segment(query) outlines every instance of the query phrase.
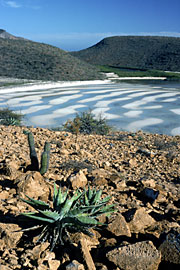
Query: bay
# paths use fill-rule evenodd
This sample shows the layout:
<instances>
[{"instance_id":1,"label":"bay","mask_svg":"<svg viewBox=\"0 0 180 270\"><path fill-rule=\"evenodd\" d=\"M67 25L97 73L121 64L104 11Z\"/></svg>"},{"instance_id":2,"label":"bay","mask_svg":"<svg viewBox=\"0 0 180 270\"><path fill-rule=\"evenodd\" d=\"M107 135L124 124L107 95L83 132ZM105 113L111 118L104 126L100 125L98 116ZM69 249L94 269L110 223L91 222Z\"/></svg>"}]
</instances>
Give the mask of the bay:
<instances>
[{"instance_id":1,"label":"bay","mask_svg":"<svg viewBox=\"0 0 180 270\"><path fill-rule=\"evenodd\" d=\"M23 125L38 127L50 128L62 126L68 119L73 119L76 114L90 109L96 117L102 116L107 119L108 123L118 130L124 130L132 132L142 130L146 132L171 135L180 135L180 82L158 81L139 81L127 82L123 81L115 83L109 81L103 82L98 81L92 83L88 82L53 84L32 84L24 86L14 87L9 87L0 88L0 108L7 107L15 111L20 112L25 115L24 121Z\"/></svg>"}]
</instances>

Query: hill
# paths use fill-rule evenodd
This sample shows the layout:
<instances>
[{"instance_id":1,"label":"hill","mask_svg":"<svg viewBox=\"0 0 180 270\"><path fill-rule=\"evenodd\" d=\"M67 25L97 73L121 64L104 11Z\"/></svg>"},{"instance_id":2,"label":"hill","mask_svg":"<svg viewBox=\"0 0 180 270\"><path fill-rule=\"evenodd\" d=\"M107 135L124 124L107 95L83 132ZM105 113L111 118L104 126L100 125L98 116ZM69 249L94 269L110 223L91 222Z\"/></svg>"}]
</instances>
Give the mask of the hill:
<instances>
[{"instance_id":1,"label":"hill","mask_svg":"<svg viewBox=\"0 0 180 270\"><path fill-rule=\"evenodd\" d=\"M0 29L0 38L7 39L23 40L25 39L21 37L17 37L13 35L12 35L4 30L5 29Z\"/></svg>"},{"instance_id":2,"label":"hill","mask_svg":"<svg viewBox=\"0 0 180 270\"><path fill-rule=\"evenodd\" d=\"M63 81L84 80L102 79L101 73L93 66L79 59L72 56L66 52L56 47L23 39L24 38L17 38L0 29L0 76L4 76L18 78L40 80L59 80Z\"/></svg>"},{"instance_id":3,"label":"hill","mask_svg":"<svg viewBox=\"0 0 180 270\"><path fill-rule=\"evenodd\" d=\"M75 56L89 63L99 65L105 65L122 68L145 69L152 69L168 71L180 71L180 38L170 37L163 37L141 36L116 36L110 37L104 39L95 45L86 49L79 51L75 52L71 52L71 55Z\"/></svg>"}]
</instances>

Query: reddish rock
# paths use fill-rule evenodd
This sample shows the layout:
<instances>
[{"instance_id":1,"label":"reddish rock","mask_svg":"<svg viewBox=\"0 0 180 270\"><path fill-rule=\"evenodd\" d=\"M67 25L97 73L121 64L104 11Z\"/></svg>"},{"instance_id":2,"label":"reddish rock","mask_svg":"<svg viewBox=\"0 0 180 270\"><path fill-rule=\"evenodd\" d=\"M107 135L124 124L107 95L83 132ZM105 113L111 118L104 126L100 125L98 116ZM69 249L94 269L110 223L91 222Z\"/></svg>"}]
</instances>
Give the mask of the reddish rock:
<instances>
[{"instance_id":1,"label":"reddish rock","mask_svg":"<svg viewBox=\"0 0 180 270\"><path fill-rule=\"evenodd\" d=\"M161 255L155 247L151 241L143 241L145 242L140 242L133 244L126 245L118 248L116 248L106 254L108 260L112 262L118 267L122 270L157 270L161 260Z\"/></svg>"},{"instance_id":2,"label":"reddish rock","mask_svg":"<svg viewBox=\"0 0 180 270\"><path fill-rule=\"evenodd\" d=\"M17 193L22 197L24 198L25 196L26 195L35 199L40 199L44 201L47 201L49 196L50 190L48 183L47 183L39 172L27 172L22 178L18 179L17 189Z\"/></svg>"},{"instance_id":3,"label":"reddish rock","mask_svg":"<svg viewBox=\"0 0 180 270\"><path fill-rule=\"evenodd\" d=\"M180 266L180 233L169 233L166 237L166 240L160 245L159 250L161 252L162 256L162 260L164 261L178 265L179 264ZM180 228L179 231L180 232Z\"/></svg>"},{"instance_id":4,"label":"reddish rock","mask_svg":"<svg viewBox=\"0 0 180 270\"><path fill-rule=\"evenodd\" d=\"M133 216L131 216L131 221L128 223L131 233L135 233L144 232L145 229L151 226L155 223L155 221L147 212L145 208L140 208L136 210Z\"/></svg>"},{"instance_id":5,"label":"reddish rock","mask_svg":"<svg viewBox=\"0 0 180 270\"><path fill-rule=\"evenodd\" d=\"M126 236L131 237L131 233L128 225L124 217L120 214L118 214L115 218L108 226L108 230L116 236L122 236L122 235Z\"/></svg>"},{"instance_id":6,"label":"reddish rock","mask_svg":"<svg viewBox=\"0 0 180 270\"><path fill-rule=\"evenodd\" d=\"M11 249L16 247L18 242L19 242L21 238L23 233L18 231L22 229L16 224L0 223L0 250L3 250L4 248Z\"/></svg>"},{"instance_id":7,"label":"reddish rock","mask_svg":"<svg viewBox=\"0 0 180 270\"><path fill-rule=\"evenodd\" d=\"M85 175L81 169L78 173L74 174L71 175L68 180L70 183L73 189L80 188L82 188L86 186L87 184L87 179Z\"/></svg>"}]
</instances>

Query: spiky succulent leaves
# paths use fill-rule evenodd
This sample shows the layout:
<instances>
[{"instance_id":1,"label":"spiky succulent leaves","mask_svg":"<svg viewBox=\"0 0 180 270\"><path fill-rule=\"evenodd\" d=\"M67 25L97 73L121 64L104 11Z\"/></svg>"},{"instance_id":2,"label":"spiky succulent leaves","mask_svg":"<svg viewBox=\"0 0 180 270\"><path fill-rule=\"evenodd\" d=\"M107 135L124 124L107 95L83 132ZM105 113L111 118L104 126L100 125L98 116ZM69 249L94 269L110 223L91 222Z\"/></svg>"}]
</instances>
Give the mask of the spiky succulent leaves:
<instances>
[{"instance_id":1,"label":"spiky succulent leaves","mask_svg":"<svg viewBox=\"0 0 180 270\"><path fill-rule=\"evenodd\" d=\"M27 133L28 137L28 141L30 150L30 156L32 169L35 171L39 171L39 162L37 156L37 154L35 148L34 142L34 138L31 132L29 132Z\"/></svg>"},{"instance_id":2,"label":"spiky succulent leaves","mask_svg":"<svg viewBox=\"0 0 180 270\"><path fill-rule=\"evenodd\" d=\"M30 218L46 223L53 223L55 222L57 217L56 213L50 211L46 211L46 213L41 213L39 210L39 213L35 212L23 213L22 215L26 216L26 217Z\"/></svg>"},{"instance_id":3,"label":"spiky succulent leaves","mask_svg":"<svg viewBox=\"0 0 180 270\"><path fill-rule=\"evenodd\" d=\"M50 209L50 208L49 204L46 203L40 200L36 200L26 195L25 196L30 200L28 200L21 198L20 199L31 206L36 210L46 210Z\"/></svg>"},{"instance_id":4,"label":"spiky succulent leaves","mask_svg":"<svg viewBox=\"0 0 180 270\"><path fill-rule=\"evenodd\" d=\"M59 210L60 218L61 219L67 215L68 215L69 211L70 211L72 206L74 202L78 200L82 194L80 193L82 192L77 191L76 192L73 196L72 198L68 199L68 197L66 197L66 199L63 205Z\"/></svg>"},{"instance_id":5,"label":"spiky succulent leaves","mask_svg":"<svg viewBox=\"0 0 180 270\"><path fill-rule=\"evenodd\" d=\"M35 220L39 225L38 227L36 226L29 228L29 230L34 230L36 227L42 230L38 236L38 242L49 241L51 250L58 244L63 244L64 234L67 234L69 232L82 232L90 236L93 234L89 230L89 229L103 224L98 221L97 217L102 214L107 214L114 211L114 205L105 205L110 199L110 197L107 197L101 200L102 191L97 191L94 189L91 190L90 187L86 190L82 191L77 190L72 197L67 196L69 191L63 192L59 186L58 190L55 184L54 187L53 206L52 210L49 205L40 201L35 200L27 196L29 200L21 199L25 202L32 206L37 212L24 213L23 215L27 217ZM24 229L27 231L28 229Z\"/></svg>"},{"instance_id":6,"label":"spiky succulent leaves","mask_svg":"<svg viewBox=\"0 0 180 270\"><path fill-rule=\"evenodd\" d=\"M64 192L62 192L60 187L59 187L58 191L56 186L54 183L54 189L53 202L53 206L54 210L58 211L61 207L64 202L66 201L68 194L68 190L65 191L67 192L62 193Z\"/></svg>"}]
</instances>

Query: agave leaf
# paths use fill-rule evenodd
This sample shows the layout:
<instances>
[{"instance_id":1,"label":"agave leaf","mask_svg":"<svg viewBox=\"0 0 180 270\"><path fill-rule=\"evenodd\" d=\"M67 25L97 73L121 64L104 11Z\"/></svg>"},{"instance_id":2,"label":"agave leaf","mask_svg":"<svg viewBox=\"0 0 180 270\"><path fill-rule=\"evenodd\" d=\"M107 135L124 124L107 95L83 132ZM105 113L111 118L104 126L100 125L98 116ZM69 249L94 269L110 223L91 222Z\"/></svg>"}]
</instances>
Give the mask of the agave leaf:
<instances>
[{"instance_id":1,"label":"agave leaf","mask_svg":"<svg viewBox=\"0 0 180 270\"><path fill-rule=\"evenodd\" d=\"M71 208L73 203L75 203L73 202L79 199L79 197L83 194L78 191L73 195L74 196L70 199L66 199L65 203L60 210L60 217L61 215L60 219L61 219L69 212Z\"/></svg>"},{"instance_id":2,"label":"agave leaf","mask_svg":"<svg viewBox=\"0 0 180 270\"><path fill-rule=\"evenodd\" d=\"M63 193L61 191L61 187L59 187L58 191L55 184L54 185L54 189L53 202L53 206L56 211L59 207L64 201L63 197Z\"/></svg>"},{"instance_id":3,"label":"agave leaf","mask_svg":"<svg viewBox=\"0 0 180 270\"><path fill-rule=\"evenodd\" d=\"M114 209L115 205L116 204L111 204L113 205L107 205L100 209L101 214L102 213L105 213L111 211L115 212L117 210Z\"/></svg>"},{"instance_id":4,"label":"agave leaf","mask_svg":"<svg viewBox=\"0 0 180 270\"><path fill-rule=\"evenodd\" d=\"M54 188L53 199L53 203L55 201L58 193L58 192L55 182L54 184Z\"/></svg>"},{"instance_id":5,"label":"agave leaf","mask_svg":"<svg viewBox=\"0 0 180 270\"><path fill-rule=\"evenodd\" d=\"M100 198L102 194L102 190L98 190L95 195L93 199L92 204L97 204L95 203L99 202Z\"/></svg>"},{"instance_id":6,"label":"agave leaf","mask_svg":"<svg viewBox=\"0 0 180 270\"><path fill-rule=\"evenodd\" d=\"M45 226L39 235L38 240L37 238L37 243L40 242L45 242L47 239L49 235L48 226L49 225Z\"/></svg>"},{"instance_id":7,"label":"agave leaf","mask_svg":"<svg viewBox=\"0 0 180 270\"><path fill-rule=\"evenodd\" d=\"M26 216L26 217L42 221L43 222L54 223L54 220L50 218L49 219L47 218L42 217L37 214L39 213L30 212L28 213L22 213L22 215Z\"/></svg>"},{"instance_id":8,"label":"agave leaf","mask_svg":"<svg viewBox=\"0 0 180 270\"><path fill-rule=\"evenodd\" d=\"M42 225L37 225L35 226L23 229L22 229L14 232L23 232L27 231L36 230L44 226Z\"/></svg>"},{"instance_id":9,"label":"agave leaf","mask_svg":"<svg viewBox=\"0 0 180 270\"><path fill-rule=\"evenodd\" d=\"M36 200L26 195L25 196L30 200L26 200L22 198L20 198L20 199L28 204L34 208L34 209L39 210L37 209L44 210L48 209L50 208L49 204L46 203L40 200Z\"/></svg>"},{"instance_id":10,"label":"agave leaf","mask_svg":"<svg viewBox=\"0 0 180 270\"><path fill-rule=\"evenodd\" d=\"M43 211L39 210L39 214L40 213L45 216L54 220L55 221L57 221L58 220L60 216L58 212L54 211L48 210Z\"/></svg>"},{"instance_id":11,"label":"agave leaf","mask_svg":"<svg viewBox=\"0 0 180 270\"><path fill-rule=\"evenodd\" d=\"M111 198L111 196L109 196L105 197L105 198L101 200L101 203L107 203Z\"/></svg>"},{"instance_id":12,"label":"agave leaf","mask_svg":"<svg viewBox=\"0 0 180 270\"><path fill-rule=\"evenodd\" d=\"M85 205L89 205L89 201L87 195L87 193L85 191L84 197Z\"/></svg>"},{"instance_id":13,"label":"agave leaf","mask_svg":"<svg viewBox=\"0 0 180 270\"><path fill-rule=\"evenodd\" d=\"M79 221L84 224L91 225L101 225L103 224L99 222L95 219L91 217L86 217L80 216L82 217L77 217L78 221Z\"/></svg>"},{"instance_id":14,"label":"agave leaf","mask_svg":"<svg viewBox=\"0 0 180 270\"><path fill-rule=\"evenodd\" d=\"M88 186L88 199L91 200L93 196L93 195L94 191L93 193L94 190L90 188L89 184Z\"/></svg>"},{"instance_id":15,"label":"agave leaf","mask_svg":"<svg viewBox=\"0 0 180 270\"><path fill-rule=\"evenodd\" d=\"M68 190L67 188L66 192L62 193L62 202L63 204L66 200L68 195Z\"/></svg>"}]
</instances>

